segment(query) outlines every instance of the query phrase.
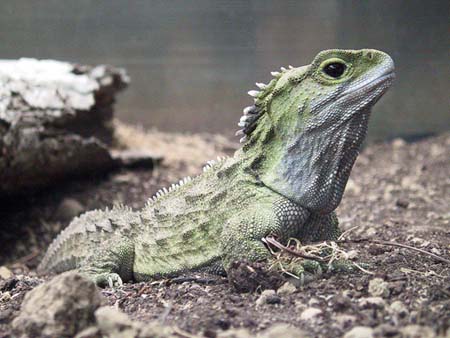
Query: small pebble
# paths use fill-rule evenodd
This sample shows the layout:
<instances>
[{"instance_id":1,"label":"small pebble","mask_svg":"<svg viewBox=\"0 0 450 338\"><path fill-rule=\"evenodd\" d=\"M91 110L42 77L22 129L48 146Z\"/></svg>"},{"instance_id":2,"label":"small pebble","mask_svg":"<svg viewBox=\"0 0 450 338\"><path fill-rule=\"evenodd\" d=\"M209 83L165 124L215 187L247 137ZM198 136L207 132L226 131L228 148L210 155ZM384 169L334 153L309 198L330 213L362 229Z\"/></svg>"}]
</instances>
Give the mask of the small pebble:
<instances>
[{"instance_id":1,"label":"small pebble","mask_svg":"<svg viewBox=\"0 0 450 338\"><path fill-rule=\"evenodd\" d=\"M400 199L396 200L396 206L404 209L408 208L409 204L409 201L403 199Z\"/></svg>"},{"instance_id":2,"label":"small pebble","mask_svg":"<svg viewBox=\"0 0 450 338\"><path fill-rule=\"evenodd\" d=\"M413 325L409 325L401 329L402 337L407 338L435 338L436 334L434 333L433 329L427 326Z\"/></svg>"},{"instance_id":3,"label":"small pebble","mask_svg":"<svg viewBox=\"0 0 450 338\"><path fill-rule=\"evenodd\" d=\"M285 282L277 291L277 294L281 296L284 296L292 294L297 290L295 286L289 282Z\"/></svg>"},{"instance_id":4,"label":"small pebble","mask_svg":"<svg viewBox=\"0 0 450 338\"><path fill-rule=\"evenodd\" d=\"M359 303L360 307L365 308L363 309L370 308L377 308L381 309L385 307L386 304L383 298L379 297L369 297L365 298L361 298L359 299Z\"/></svg>"},{"instance_id":5,"label":"small pebble","mask_svg":"<svg viewBox=\"0 0 450 338\"><path fill-rule=\"evenodd\" d=\"M374 297L388 297L389 295L389 290L388 283L386 282L381 278L375 278L371 280L370 279L368 290L369 294Z\"/></svg>"},{"instance_id":6,"label":"small pebble","mask_svg":"<svg viewBox=\"0 0 450 338\"><path fill-rule=\"evenodd\" d=\"M322 314L322 310L321 310L317 308L311 307L306 309L301 313L300 318L302 320L307 321L315 319L320 315Z\"/></svg>"},{"instance_id":7,"label":"small pebble","mask_svg":"<svg viewBox=\"0 0 450 338\"><path fill-rule=\"evenodd\" d=\"M289 338L308 337L307 333L300 329L292 325L287 324L283 323L275 323L265 330L258 335L258 337L263 338ZM254 336L250 334L244 337L250 337Z\"/></svg>"},{"instance_id":8,"label":"small pebble","mask_svg":"<svg viewBox=\"0 0 450 338\"><path fill-rule=\"evenodd\" d=\"M265 304L278 304L281 302L281 298L276 294L275 290L269 289L263 291L260 296L256 301L256 306L261 306Z\"/></svg>"},{"instance_id":9,"label":"small pebble","mask_svg":"<svg viewBox=\"0 0 450 338\"><path fill-rule=\"evenodd\" d=\"M389 307L389 312L394 315L395 315L400 318L404 318L406 317L408 313L408 309L407 308L403 302L396 300L398 301L394 301Z\"/></svg>"},{"instance_id":10,"label":"small pebble","mask_svg":"<svg viewBox=\"0 0 450 338\"><path fill-rule=\"evenodd\" d=\"M439 249L435 248L433 248L432 247L431 252L436 255L441 255L442 253Z\"/></svg>"},{"instance_id":11,"label":"small pebble","mask_svg":"<svg viewBox=\"0 0 450 338\"><path fill-rule=\"evenodd\" d=\"M8 279L12 277L13 275L13 273L8 268L4 266L0 266L0 279Z\"/></svg>"},{"instance_id":12,"label":"small pebble","mask_svg":"<svg viewBox=\"0 0 450 338\"><path fill-rule=\"evenodd\" d=\"M11 295L9 291L5 291L7 292L0 292L0 302L5 302L5 303L11 300Z\"/></svg>"},{"instance_id":13,"label":"small pebble","mask_svg":"<svg viewBox=\"0 0 450 338\"><path fill-rule=\"evenodd\" d=\"M312 298L308 301L308 305L311 307L315 307L316 305L316 307L320 305L320 301L316 298Z\"/></svg>"}]
</instances>

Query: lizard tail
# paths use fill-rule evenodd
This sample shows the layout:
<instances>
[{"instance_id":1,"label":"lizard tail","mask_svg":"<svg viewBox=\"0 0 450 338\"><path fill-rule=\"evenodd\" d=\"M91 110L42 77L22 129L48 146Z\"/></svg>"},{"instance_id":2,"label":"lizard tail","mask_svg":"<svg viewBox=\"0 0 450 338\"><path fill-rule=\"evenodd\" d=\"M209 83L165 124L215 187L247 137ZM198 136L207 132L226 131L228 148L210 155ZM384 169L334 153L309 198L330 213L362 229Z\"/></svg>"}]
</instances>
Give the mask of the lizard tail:
<instances>
[{"instance_id":1,"label":"lizard tail","mask_svg":"<svg viewBox=\"0 0 450 338\"><path fill-rule=\"evenodd\" d=\"M57 236L49 247L45 255L37 269L39 273L47 273L51 272L58 273L70 270L77 269L85 259L95 253L104 241L108 240L120 230L125 230L130 227L131 219L130 214L134 214L131 209L123 207L116 207L111 210L100 211L96 210L87 212L79 217L77 217L70 223L68 227Z\"/></svg>"}]
</instances>

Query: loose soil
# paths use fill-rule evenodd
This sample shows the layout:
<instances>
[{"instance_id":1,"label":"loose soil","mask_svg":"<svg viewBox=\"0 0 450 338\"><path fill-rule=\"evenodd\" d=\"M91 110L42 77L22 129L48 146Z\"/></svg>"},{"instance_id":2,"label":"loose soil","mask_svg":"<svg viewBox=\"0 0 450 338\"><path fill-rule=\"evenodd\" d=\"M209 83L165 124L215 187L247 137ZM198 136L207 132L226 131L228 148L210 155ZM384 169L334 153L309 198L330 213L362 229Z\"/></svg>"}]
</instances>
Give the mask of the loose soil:
<instances>
[{"instance_id":1,"label":"loose soil","mask_svg":"<svg viewBox=\"0 0 450 338\"><path fill-rule=\"evenodd\" d=\"M262 285L253 292L241 293L223 277L196 274L178 277L174 279L132 284L126 283L123 287L101 291L107 303L124 311L133 319L147 321L156 319L168 325L177 326L186 332L200 336L215 337L219 332L244 327L256 333L279 322L291 324L306 332L312 337L340 337L355 326L373 327L377 336L399 337L403 327L414 324L430 327L435 333L444 335L450 324L450 265L425 254L404 248L364 243L345 243L344 248L354 254L356 261L367 263L370 274L358 270L350 273L326 273L293 292L277 292L261 300L262 289L277 289L284 281L260 270L267 282L258 281L258 276L242 277L256 281ZM37 277L34 270L53 237L68 224L70 218L81 210L109 207L120 202L138 209L159 189L186 175L193 175L201 171L201 164L220 155L231 154L237 145L220 136L167 134L155 131L145 132L119 124L117 137L120 145L149 149L166 156L163 165L154 170L122 170L104 176L75 181L30 197L24 196L0 202L0 265L5 265L13 274L12 278L0 279L0 337L10 336L11 321L17 316L24 294L48 278ZM364 149L353 169L343 200L337 211L342 229L349 230L348 238L367 237L410 245L450 260L450 133L412 143L398 139L388 143L372 145ZM376 277L384 281L378 289L369 291L369 285ZM259 265L248 268L254 274L259 274Z\"/></svg>"}]
</instances>

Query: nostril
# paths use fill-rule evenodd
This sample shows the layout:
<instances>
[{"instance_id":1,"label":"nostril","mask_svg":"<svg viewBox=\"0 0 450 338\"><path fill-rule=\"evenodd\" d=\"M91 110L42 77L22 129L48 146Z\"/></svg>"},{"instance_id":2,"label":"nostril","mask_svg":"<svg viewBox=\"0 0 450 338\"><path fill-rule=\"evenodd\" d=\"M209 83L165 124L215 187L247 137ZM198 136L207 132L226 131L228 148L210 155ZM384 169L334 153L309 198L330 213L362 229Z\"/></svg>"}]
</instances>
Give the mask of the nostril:
<instances>
[{"instance_id":1,"label":"nostril","mask_svg":"<svg viewBox=\"0 0 450 338\"><path fill-rule=\"evenodd\" d=\"M367 54L368 59L371 60L373 59L374 55L372 51L368 51Z\"/></svg>"}]
</instances>

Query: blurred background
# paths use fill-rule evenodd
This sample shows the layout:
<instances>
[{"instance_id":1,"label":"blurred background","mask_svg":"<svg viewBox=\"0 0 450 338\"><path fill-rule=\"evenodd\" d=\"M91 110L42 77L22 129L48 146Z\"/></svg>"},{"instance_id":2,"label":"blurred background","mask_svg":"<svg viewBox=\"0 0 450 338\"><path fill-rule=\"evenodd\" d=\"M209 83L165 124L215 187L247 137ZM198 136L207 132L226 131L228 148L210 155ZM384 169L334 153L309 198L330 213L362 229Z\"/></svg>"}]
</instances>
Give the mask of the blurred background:
<instances>
[{"instance_id":1,"label":"blurred background","mask_svg":"<svg viewBox=\"0 0 450 338\"><path fill-rule=\"evenodd\" d=\"M373 115L369 133L370 140L384 140L399 136L413 139L450 129L449 95L450 79L448 70L449 52L449 2L441 0L379 0L243 1L120 1L2 0L0 4L0 58L15 58L24 57L47 58L90 64L110 64L126 68L131 77L132 84L119 98L115 114L124 121L166 131L219 132L231 136L243 108L253 102L245 93L254 87L254 82L269 82L271 71L290 64L297 66L308 64L319 50L334 48L375 48L388 52L396 62L397 78L394 86L378 104Z\"/></svg>"}]
</instances>

